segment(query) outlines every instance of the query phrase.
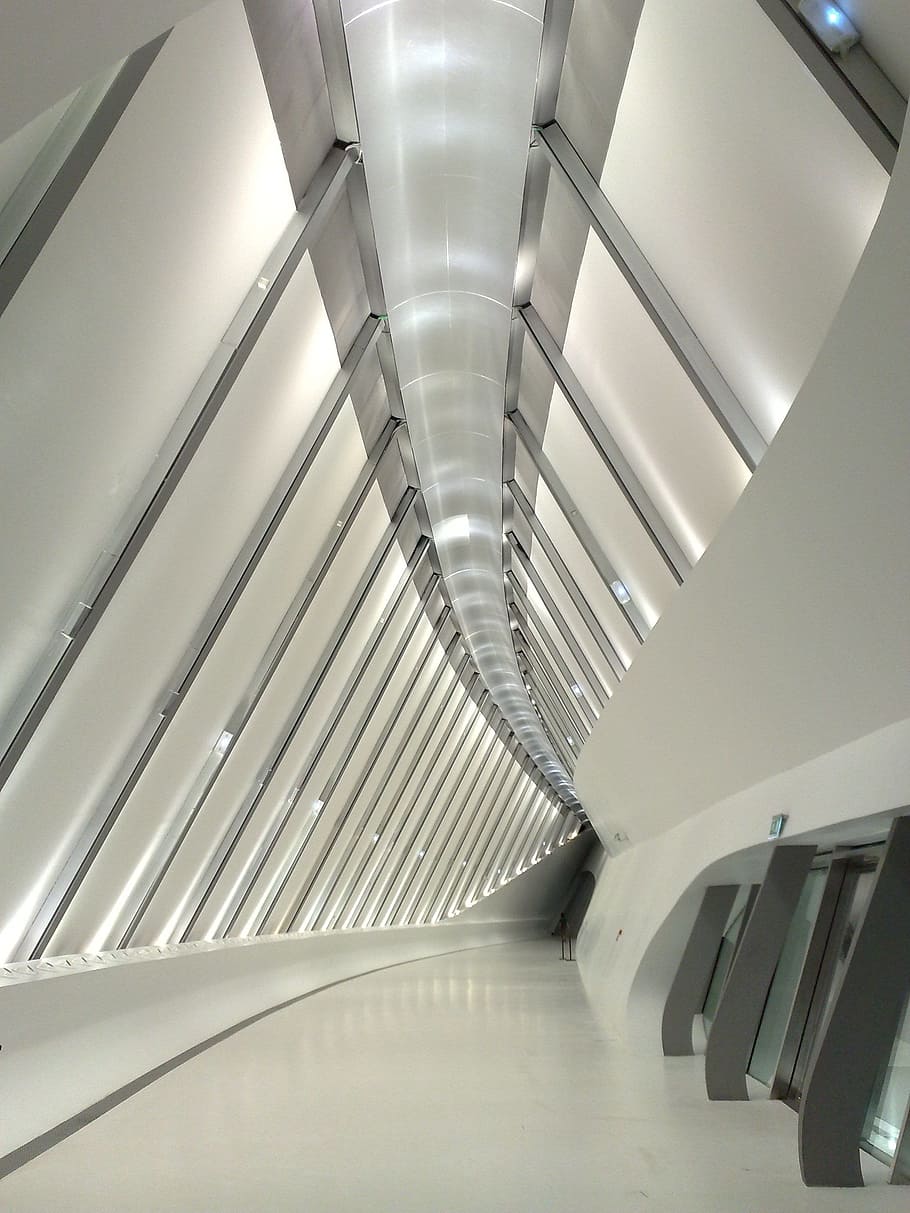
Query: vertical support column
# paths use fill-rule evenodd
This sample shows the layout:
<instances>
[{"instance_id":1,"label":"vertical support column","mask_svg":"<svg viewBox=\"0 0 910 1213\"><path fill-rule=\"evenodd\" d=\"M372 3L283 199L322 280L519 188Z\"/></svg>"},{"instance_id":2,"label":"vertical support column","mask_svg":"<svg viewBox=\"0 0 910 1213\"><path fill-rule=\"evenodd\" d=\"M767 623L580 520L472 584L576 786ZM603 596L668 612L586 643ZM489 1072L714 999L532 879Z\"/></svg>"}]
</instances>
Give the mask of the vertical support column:
<instances>
[{"instance_id":1,"label":"vertical support column","mask_svg":"<svg viewBox=\"0 0 910 1213\"><path fill-rule=\"evenodd\" d=\"M746 1071L770 986L805 879L816 852L814 845L779 846L774 850L751 915L741 932L739 949L734 959L719 1003L706 1050L705 1076L708 1098L714 1100L747 1100Z\"/></svg>"},{"instance_id":2,"label":"vertical support column","mask_svg":"<svg viewBox=\"0 0 910 1213\"><path fill-rule=\"evenodd\" d=\"M804 1182L810 1186L863 1186L859 1146L869 1105L881 1066L887 1062L910 988L910 876L910 815L894 820L862 923L856 934L841 985L835 997L807 1077L800 1108L798 1133L800 1166Z\"/></svg>"},{"instance_id":3,"label":"vertical support column","mask_svg":"<svg viewBox=\"0 0 910 1213\"><path fill-rule=\"evenodd\" d=\"M685 1056L693 1054L693 1020L703 1007L726 924L738 891L738 885L720 885L706 888L687 943L665 1003L661 1027L662 1047L665 1056Z\"/></svg>"}]
</instances>

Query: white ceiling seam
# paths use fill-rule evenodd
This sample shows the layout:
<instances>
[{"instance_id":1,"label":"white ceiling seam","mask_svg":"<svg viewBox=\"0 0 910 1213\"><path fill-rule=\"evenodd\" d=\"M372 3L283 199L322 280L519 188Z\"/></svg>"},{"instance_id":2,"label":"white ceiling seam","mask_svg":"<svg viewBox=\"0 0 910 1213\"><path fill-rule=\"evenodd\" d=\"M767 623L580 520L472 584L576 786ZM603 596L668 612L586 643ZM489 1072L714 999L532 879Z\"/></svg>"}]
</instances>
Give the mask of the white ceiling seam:
<instances>
[{"instance_id":1,"label":"white ceiling seam","mask_svg":"<svg viewBox=\"0 0 910 1213\"><path fill-rule=\"evenodd\" d=\"M370 0L345 0L342 6L372 216L408 427L445 584L464 642L494 700L528 754L567 804L578 804L570 777L546 738L518 668L505 601L502 553L502 468L505 379L520 219L542 32L543 0L522 0L510 6L486 0L404 0L378 6Z\"/></svg>"}]
</instances>

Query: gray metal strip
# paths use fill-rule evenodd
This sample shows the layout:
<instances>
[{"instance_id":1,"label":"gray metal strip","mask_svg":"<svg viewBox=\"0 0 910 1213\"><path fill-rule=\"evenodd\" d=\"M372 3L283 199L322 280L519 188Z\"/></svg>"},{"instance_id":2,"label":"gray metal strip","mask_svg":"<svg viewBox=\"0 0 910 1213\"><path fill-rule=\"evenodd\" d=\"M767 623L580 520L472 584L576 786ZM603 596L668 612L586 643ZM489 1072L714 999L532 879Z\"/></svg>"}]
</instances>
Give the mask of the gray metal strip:
<instances>
[{"instance_id":1,"label":"gray metal strip","mask_svg":"<svg viewBox=\"0 0 910 1213\"><path fill-rule=\"evenodd\" d=\"M223 934L229 937L236 925L247 899L251 894L295 813L304 789L325 752L337 727L370 669L380 645L391 629L406 598L408 590L426 556L428 543L422 538L401 577L383 618L376 627L332 712L320 731L317 741L295 781L296 791L290 798L286 809L263 839L257 855L251 857L247 872L229 903L223 917L228 923ZM436 581L435 575L431 575L421 594L403 634L408 636L416 628L433 592ZM331 667L327 665L314 689L314 699ZM366 596L358 604L357 611L350 617L352 626L366 600ZM348 627L334 651L332 660L347 638ZM314 816L312 828L317 824Z\"/></svg>"},{"instance_id":2,"label":"gray metal strip","mask_svg":"<svg viewBox=\"0 0 910 1213\"><path fill-rule=\"evenodd\" d=\"M513 480L508 486L512 497L529 526L533 537L540 546L554 573L582 620L597 648L618 680L624 676L626 668L615 646L600 622L545 529L517 483ZM530 562L530 553L525 554Z\"/></svg>"},{"instance_id":3,"label":"gray metal strip","mask_svg":"<svg viewBox=\"0 0 910 1213\"><path fill-rule=\"evenodd\" d=\"M375 315L386 318L387 311L369 200L365 173L362 160L358 160L352 170L348 184L348 190L354 229L361 261L370 309Z\"/></svg>"},{"instance_id":4,"label":"gray metal strip","mask_svg":"<svg viewBox=\"0 0 910 1213\"><path fill-rule=\"evenodd\" d=\"M416 862L406 885L396 893L394 886L423 828L436 805L445 783L455 768L465 742L477 718L473 697L473 690L484 686L478 674L474 673L465 685L465 692L453 721L452 729L459 722L458 734L453 738L450 728L437 747L420 790L424 792L436 763L441 755L446 742L454 740L453 751L428 794L424 798L424 807L402 847L400 856L386 880L386 889L369 924L364 925L372 925L387 915L389 924L393 921L396 912L420 865ZM425 842L422 848L423 854L420 858L426 858L430 844L435 834L435 830ZM414 801L414 808L418 805L419 795ZM438 816L441 822L445 810Z\"/></svg>"},{"instance_id":5,"label":"gray metal strip","mask_svg":"<svg viewBox=\"0 0 910 1213\"><path fill-rule=\"evenodd\" d=\"M566 623L541 576L513 531L508 533L508 542L523 572L539 596L546 610L570 651L579 668L597 673L592 667L586 655L580 646L573 631ZM608 667L616 679L620 682L626 670L614 652L615 663L607 659ZM523 592L514 573L508 575L516 595ZM597 683L602 681L598 676Z\"/></svg>"},{"instance_id":6,"label":"gray metal strip","mask_svg":"<svg viewBox=\"0 0 910 1213\"><path fill-rule=\"evenodd\" d=\"M787 0L757 0L758 4L870 151L889 173L893 171L907 107L906 101L861 45L854 47L842 58L834 56L823 46Z\"/></svg>"},{"instance_id":7,"label":"gray metal strip","mask_svg":"<svg viewBox=\"0 0 910 1213\"><path fill-rule=\"evenodd\" d=\"M564 714L555 699L550 695L546 686L523 656L525 664L521 671L524 678L531 686L532 705L536 710L551 743L558 753L561 760L570 772L574 769L577 754L574 748L575 730L568 718L564 718ZM573 741L573 746L568 745L569 736Z\"/></svg>"},{"instance_id":8,"label":"gray metal strip","mask_svg":"<svg viewBox=\"0 0 910 1213\"><path fill-rule=\"evenodd\" d=\"M528 526L534 539L540 546L555 575L578 612L600 651L615 673L617 668L624 673L626 668L613 643L545 528L517 482L513 479L507 485L512 499Z\"/></svg>"},{"instance_id":9,"label":"gray metal strip","mask_svg":"<svg viewBox=\"0 0 910 1213\"><path fill-rule=\"evenodd\" d=\"M509 875L506 857L511 850L523 823L522 814L527 807L528 802L537 794L537 789L531 786L522 787L520 782L513 794L513 802L511 812L507 814L504 824L494 835L494 840L498 841L498 848L493 855L486 870L482 875L479 887L482 896L491 894L507 880ZM505 878L496 886L497 876Z\"/></svg>"},{"instance_id":10,"label":"gray metal strip","mask_svg":"<svg viewBox=\"0 0 910 1213\"><path fill-rule=\"evenodd\" d=\"M564 692L552 670L536 649L519 628L516 633L522 641L521 648L522 655L534 677L535 683L545 689L560 713L560 719L564 721L568 732L579 747L591 732L588 722L582 713L578 698Z\"/></svg>"},{"instance_id":11,"label":"gray metal strip","mask_svg":"<svg viewBox=\"0 0 910 1213\"><path fill-rule=\"evenodd\" d=\"M171 31L166 32L130 54L95 109L63 163L0 264L0 317L4 312L53 232L56 226L90 170L155 60Z\"/></svg>"},{"instance_id":12,"label":"gray metal strip","mask_svg":"<svg viewBox=\"0 0 910 1213\"><path fill-rule=\"evenodd\" d=\"M391 657L385 666L380 680L359 717L357 727L352 733L336 763L328 784L321 797L325 805L327 790L334 787L345 771L377 707L393 679L404 656L409 650L419 625L425 614L425 602L419 602L413 611L403 635L399 640ZM312 828L307 832L289 860L285 862L285 870L277 883L274 891L250 933L263 935L265 927L279 903L310 840ZM431 635L424 644L417 659L417 667L423 662L431 651L446 619L446 608L438 616Z\"/></svg>"},{"instance_id":13,"label":"gray metal strip","mask_svg":"<svg viewBox=\"0 0 910 1213\"><path fill-rule=\"evenodd\" d=\"M732 962L713 1023L705 1054L705 1078L708 1097L712 1100L748 1100L746 1073L770 986L808 872L816 853L816 846L778 845L774 850L751 915L741 932L739 949Z\"/></svg>"},{"instance_id":14,"label":"gray metal strip","mask_svg":"<svg viewBox=\"0 0 910 1213\"><path fill-rule=\"evenodd\" d=\"M432 861L422 870L415 870L402 897L405 902L415 881L417 886L410 905L398 925L413 925L425 898L426 892L433 884L461 816L461 812L476 787L483 777L485 764L494 749L497 733L484 718L485 723L464 762L450 796L428 840L427 851L433 851ZM473 778L465 782L475 760L480 755L480 760ZM485 689L480 699L489 698L489 694ZM433 846L443 830L438 847ZM483 711L479 702L476 710ZM444 879L445 868L439 882Z\"/></svg>"},{"instance_id":15,"label":"gray metal strip","mask_svg":"<svg viewBox=\"0 0 910 1213\"><path fill-rule=\"evenodd\" d=\"M471 824L477 827L471 838L469 863L456 883L454 894L447 897L446 902L450 911L458 909L458 903L468 894L468 890L476 883L482 862L491 838L502 820L508 805L508 796L505 804L501 803L506 788L517 782L523 773L522 768L515 766L514 748L507 742L503 770L489 801L489 807L486 812L477 811Z\"/></svg>"},{"instance_id":16,"label":"gray metal strip","mask_svg":"<svg viewBox=\"0 0 910 1213\"><path fill-rule=\"evenodd\" d=\"M556 384L604 466L677 584L691 571L691 563L669 527L647 493L600 414L574 373L562 350L533 306L529 304L519 309L518 314Z\"/></svg>"},{"instance_id":17,"label":"gray metal strip","mask_svg":"<svg viewBox=\"0 0 910 1213\"><path fill-rule=\"evenodd\" d=\"M855 1187L863 1184L859 1149L867 1114L881 1069L887 1063L900 1026L910 988L910 895L910 816L895 818L876 875L865 913L851 945L847 966L827 1017L810 1066L800 1105L798 1132L800 1169L807 1186ZM907 1163L899 1151L894 1164L899 1179Z\"/></svg>"},{"instance_id":18,"label":"gray metal strip","mask_svg":"<svg viewBox=\"0 0 910 1213\"><path fill-rule=\"evenodd\" d=\"M278 504L274 529L261 516L255 529L261 532L260 540L253 545L253 556L247 564L232 569L237 584L231 586L204 640L189 652L190 668L179 671L170 682L165 711L158 712L132 748L91 819L68 855L66 862L28 928L20 946L32 960L42 955L49 946L96 858L124 810L134 790L188 694L287 509L300 482L294 476L292 489ZM379 461L391 445L395 424L391 419L346 504L345 526L334 534L316 560L317 573L308 577L305 598L269 672L270 677L327 574L370 490ZM124 948L138 921L137 912L147 890L140 884L130 902L130 925L118 946ZM192 820L198 815L221 769L220 764L192 811ZM263 691L264 685L235 731L224 757L226 758ZM174 859L175 849L167 857L167 866ZM163 844L165 850L173 840L169 835ZM186 835L177 827L180 842Z\"/></svg>"},{"instance_id":19,"label":"gray metal strip","mask_svg":"<svg viewBox=\"0 0 910 1213\"><path fill-rule=\"evenodd\" d=\"M529 818L533 815L535 803L541 794L537 788L532 786L521 794L522 798L508 844L502 848L497 863L506 877L510 879L519 874L517 861L527 829Z\"/></svg>"},{"instance_id":20,"label":"gray metal strip","mask_svg":"<svg viewBox=\"0 0 910 1213\"><path fill-rule=\"evenodd\" d=\"M460 698L445 699L440 705L424 735L420 750L412 761L395 797L376 829L380 836L381 857L364 889L357 888L374 856L370 853L365 854L349 887L349 892L333 923L337 923L352 914L350 927L373 925L374 917L366 923L370 899L380 881L394 880L404 857L393 863L390 877L388 864L432 776L434 768L470 696L470 685L463 687ZM435 738L435 743L420 778L414 778L420 763L425 761L426 751ZM469 664L469 659L465 654L455 675L456 681ZM472 683L480 676L474 674ZM411 790L404 798L410 784Z\"/></svg>"},{"instance_id":21,"label":"gray metal strip","mask_svg":"<svg viewBox=\"0 0 910 1213\"><path fill-rule=\"evenodd\" d=\"M538 126L555 120L558 94L575 0L545 0L541 42L532 123ZM549 174L546 157L540 152L536 140L531 140L523 198L514 293L516 303L529 303L537 259ZM508 377L517 377L520 370L520 350L514 351L510 348ZM517 403L517 384L513 397ZM507 400L513 395L507 388Z\"/></svg>"},{"instance_id":22,"label":"gray metal strip","mask_svg":"<svg viewBox=\"0 0 910 1213\"><path fill-rule=\"evenodd\" d=\"M450 861L448 867L443 869L430 894L421 896L421 906L425 905L425 910L417 916L418 923L428 919L432 923L444 914L450 894L463 870L467 868L470 857L466 854L459 860L473 824L485 805L500 769L509 761L510 755L503 735L510 732L504 719L494 732L490 747L484 759L485 764L495 752L497 743L503 747L488 772L482 767L453 817L450 833L444 844L444 852L449 851ZM474 800L476 805L473 811L468 811L468 799ZM475 799L474 794L479 783L482 789ZM463 829L458 830L459 823L463 823ZM449 850L450 844L454 841L455 845Z\"/></svg>"},{"instance_id":23,"label":"gray metal strip","mask_svg":"<svg viewBox=\"0 0 910 1213\"><path fill-rule=\"evenodd\" d=\"M408 514L405 506L390 525L377 551L382 553L380 563L371 562L340 619L306 684L297 706L294 731L321 689L385 562L393 551ZM172 828L168 836L170 845L165 858L141 903L136 910L119 946L133 946L140 923L199 814L218 777L220 766L186 817ZM257 787L250 803L243 806L233 820L239 828L228 830L199 883L204 894L196 895L196 913L201 912L211 888L238 844L248 823L269 785L271 772L277 763L276 757L269 767L269 775ZM249 695L225 755L234 747L262 697L266 683L279 667L274 658L265 665L264 680L258 681L256 689ZM295 633L314 597L308 595L301 611L295 612ZM352 522L366 498L366 494L357 496L354 512L345 511L346 519ZM343 546L335 541L329 550L328 560L330 564ZM278 648L283 657L292 632ZM413 562L422 548L418 547L409 564L409 570L416 566ZM186 928L186 916L177 931L178 937Z\"/></svg>"},{"instance_id":24,"label":"gray metal strip","mask_svg":"<svg viewBox=\"0 0 910 1213\"><path fill-rule=\"evenodd\" d=\"M519 666L525 682L530 683L531 706L535 711L545 735L563 766L572 774L575 763L575 753L564 744L568 734L561 722L561 718L552 701L528 670Z\"/></svg>"},{"instance_id":25,"label":"gray metal strip","mask_svg":"<svg viewBox=\"0 0 910 1213\"><path fill-rule=\"evenodd\" d=\"M303 226L281 268L269 284L261 301L235 344L220 346L213 360L217 369L205 371L199 383L214 381L203 404L116 559L92 598L81 603L82 611L70 629L68 645L56 661L0 759L0 789L5 784L65 680L125 578L215 420L299 264L338 197L351 166L351 156L334 148L316 175L301 206ZM233 324L224 341L233 341Z\"/></svg>"},{"instance_id":26,"label":"gray metal strip","mask_svg":"<svg viewBox=\"0 0 910 1213\"><path fill-rule=\"evenodd\" d=\"M582 686L577 680L578 676L572 673L555 643L518 584L510 579L507 588L511 597L510 608L526 640L530 642L536 638L541 642L537 652L545 651L564 682L570 689L574 686ZM609 697L604 690L599 678L595 678L592 687L592 694L601 693L602 698L595 698L598 711L602 710ZM597 716L588 700L587 694L583 693L582 704L592 726L596 723ZM586 664L581 675L587 682L590 667ZM523 605L520 610L519 594Z\"/></svg>"},{"instance_id":27,"label":"gray metal strip","mask_svg":"<svg viewBox=\"0 0 910 1213\"><path fill-rule=\"evenodd\" d=\"M559 668L554 665L550 657L550 650L544 648L528 625L528 621L523 617L515 599L514 592L509 584L510 599L508 605L516 640L535 669L542 673L569 718L577 720L582 736L587 736L596 724L597 718L579 682L564 678Z\"/></svg>"},{"instance_id":28,"label":"gray metal strip","mask_svg":"<svg viewBox=\"0 0 910 1213\"><path fill-rule=\"evenodd\" d=\"M379 820L378 826L369 824L378 806L394 781L396 799L403 794L412 775L422 756L422 745L399 778L399 769L414 735L413 729L419 730L424 745L447 705L445 698L435 713L428 728L420 727L436 689L435 679L422 695L415 708L410 700L419 678L418 674L381 737L377 742L364 768L368 773L374 770L378 760L387 748L394 730L403 722L406 726L389 762L385 764L382 779L373 797L362 806L360 816L340 854L336 856L329 883L320 895L321 903L316 914L309 916L309 929L331 929L337 920L337 913L328 906L340 884L345 881L345 874L364 833L382 834L382 828L388 823L394 803ZM447 644L439 660L440 672L446 670L460 644L460 635L456 632ZM351 810L362 802L365 783L355 790L350 802ZM354 880L358 879L369 859L369 855L355 863ZM343 812L345 822L351 816L346 808ZM346 889L350 888L353 878L347 877ZM343 890L342 897L346 900L347 892ZM289 921L296 923L296 916Z\"/></svg>"},{"instance_id":29,"label":"gray metal strip","mask_svg":"<svg viewBox=\"0 0 910 1213\"><path fill-rule=\"evenodd\" d=\"M381 871L390 849L386 831L392 829L391 846L397 841L401 823L393 827L393 819L406 802L412 807L422 788L419 780L412 786L415 774L452 703L451 698L445 695L427 724L424 719L436 689L447 676L457 683L458 674L468 665L467 655L463 655L455 672L450 667L457 649L461 648L460 635L456 634L445 651L445 660L434 683L422 698L395 750L394 757L376 794L368 804L349 842L343 862L337 869L331 888L325 895L323 915L312 922L315 929L321 923L324 930L333 929L354 903L358 913L364 902L357 888L374 858L380 859L374 878ZM371 831L380 838L372 849L362 852L359 860L354 859L360 837ZM337 910L328 911L328 903L339 885L343 885L342 901ZM402 772L398 772L407 750L416 739L418 743L416 750ZM376 821L372 819L385 798L386 806ZM353 865L353 875L346 875L349 865Z\"/></svg>"},{"instance_id":30,"label":"gray metal strip","mask_svg":"<svg viewBox=\"0 0 910 1213\"><path fill-rule=\"evenodd\" d=\"M767 449L766 442L625 226L602 192L564 132L555 122L538 131L541 143L553 166L559 171L598 237L748 469L753 472Z\"/></svg>"},{"instance_id":31,"label":"gray metal strip","mask_svg":"<svg viewBox=\"0 0 910 1213\"><path fill-rule=\"evenodd\" d=\"M328 862L340 834L358 803L357 792L347 801L334 823L333 833L323 843L309 877L296 898L291 911L284 914L278 934L297 929L297 921L304 909L308 898ZM436 649L441 631L450 618L449 607L443 607L416 664L412 678L396 699L388 718L393 723L399 717L422 674L432 657L437 656ZM368 726L386 684L380 690L380 696L372 697L367 709L362 715L356 731L343 757L335 767L321 796L325 804L328 804ZM362 770L372 770L386 742L388 726L364 760ZM287 883L303 851L299 850L286 878Z\"/></svg>"},{"instance_id":32,"label":"gray metal strip","mask_svg":"<svg viewBox=\"0 0 910 1213\"><path fill-rule=\"evenodd\" d=\"M678 967L664 1005L661 1028L662 1047L664 1056L687 1056L693 1054L693 1026L695 1017L703 1008L727 921L739 889L739 885L719 885L706 888Z\"/></svg>"},{"instance_id":33,"label":"gray metal strip","mask_svg":"<svg viewBox=\"0 0 910 1213\"><path fill-rule=\"evenodd\" d=\"M521 413L517 410L507 417L518 437L534 464L538 473L556 502L595 570L637 639L641 642L650 630L634 601L624 602L619 599L613 583L621 583L621 579L574 502L552 464L537 441Z\"/></svg>"},{"instance_id":34,"label":"gray metal strip","mask_svg":"<svg viewBox=\"0 0 910 1213\"><path fill-rule=\"evenodd\" d=\"M346 144L355 143L359 140L351 74L343 22L340 0L312 0L331 109L338 139Z\"/></svg>"},{"instance_id":35,"label":"gray metal strip","mask_svg":"<svg viewBox=\"0 0 910 1213\"><path fill-rule=\"evenodd\" d=\"M580 694L574 693L554 667L547 652L545 652L527 626L514 601L510 606L510 611L517 626L513 629L521 645L522 652L535 668L543 674L548 684L553 688L567 713L570 707L582 737L589 735L596 723L597 718L580 685L575 683Z\"/></svg>"},{"instance_id":36,"label":"gray metal strip","mask_svg":"<svg viewBox=\"0 0 910 1213\"><path fill-rule=\"evenodd\" d=\"M414 498L409 491L393 515L376 550L359 580L351 599L336 625L322 658L310 674L254 788L249 791L225 832L201 882L202 893L179 939L186 942L199 919L222 873L230 860L268 789L281 760L293 742L359 612L369 597L382 567L395 546ZM247 704L232 745L253 715L280 663L303 616L303 604L295 613L291 628L285 629L281 644L273 656L265 673Z\"/></svg>"}]
</instances>

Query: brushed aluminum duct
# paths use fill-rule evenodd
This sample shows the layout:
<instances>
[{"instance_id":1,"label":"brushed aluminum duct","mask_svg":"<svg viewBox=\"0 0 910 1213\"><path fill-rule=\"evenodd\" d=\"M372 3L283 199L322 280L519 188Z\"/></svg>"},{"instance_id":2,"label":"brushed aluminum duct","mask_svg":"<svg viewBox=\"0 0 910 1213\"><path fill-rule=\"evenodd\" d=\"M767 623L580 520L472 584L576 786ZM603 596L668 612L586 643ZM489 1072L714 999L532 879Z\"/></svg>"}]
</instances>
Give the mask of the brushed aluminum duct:
<instances>
[{"instance_id":1,"label":"brushed aluminum duct","mask_svg":"<svg viewBox=\"0 0 910 1213\"><path fill-rule=\"evenodd\" d=\"M505 601L502 555L502 462L504 388L521 209L542 30L543 0L343 0L346 36L375 235L408 426L445 583L466 644L489 691L524 748L560 796L571 805L578 803L568 774L555 755L531 703L517 665Z\"/></svg>"}]
</instances>

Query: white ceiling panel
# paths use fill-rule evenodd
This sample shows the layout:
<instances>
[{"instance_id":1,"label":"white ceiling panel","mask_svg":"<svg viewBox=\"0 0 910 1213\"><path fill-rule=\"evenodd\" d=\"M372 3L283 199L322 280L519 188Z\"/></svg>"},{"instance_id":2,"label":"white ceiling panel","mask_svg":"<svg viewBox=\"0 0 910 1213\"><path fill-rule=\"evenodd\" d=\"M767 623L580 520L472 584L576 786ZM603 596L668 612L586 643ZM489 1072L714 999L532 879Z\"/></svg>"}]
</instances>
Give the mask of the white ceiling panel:
<instances>
[{"instance_id":1,"label":"white ceiling panel","mask_svg":"<svg viewBox=\"0 0 910 1213\"><path fill-rule=\"evenodd\" d=\"M564 354L647 493L692 564L696 563L747 483L748 471L595 233L589 233L564 343Z\"/></svg>"},{"instance_id":2,"label":"white ceiling panel","mask_svg":"<svg viewBox=\"0 0 910 1213\"><path fill-rule=\"evenodd\" d=\"M770 440L783 420L827 333L876 219L889 177L753 0L699 0L699 4L681 4L676 0L646 0L601 182L603 190L764 436Z\"/></svg>"}]
</instances>

